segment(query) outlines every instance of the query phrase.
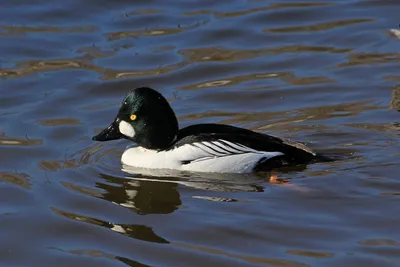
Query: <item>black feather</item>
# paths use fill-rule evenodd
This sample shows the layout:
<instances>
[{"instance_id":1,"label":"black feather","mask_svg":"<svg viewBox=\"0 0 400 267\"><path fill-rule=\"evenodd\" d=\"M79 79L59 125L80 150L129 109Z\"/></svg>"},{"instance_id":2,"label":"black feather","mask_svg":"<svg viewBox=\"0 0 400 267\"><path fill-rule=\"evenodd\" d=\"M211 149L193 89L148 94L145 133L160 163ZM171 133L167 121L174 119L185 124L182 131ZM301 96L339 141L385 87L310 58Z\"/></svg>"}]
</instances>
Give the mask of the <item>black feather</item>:
<instances>
[{"instance_id":1,"label":"black feather","mask_svg":"<svg viewBox=\"0 0 400 267\"><path fill-rule=\"evenodd\" d=\"M303 144L294 141L265 134L256 132L246 129L227 125L215 124L198 124L183 128L179 132L176 141L166 150L169 150L187 144L192 144L196 142L224 140L234 143L244 148L247 147L258 151L271 152L280 152L284 154L281 159L282 164L303 164L315 159L315 153ZM238 148L234 148L225 143L225 148L217 146L231 154L232 151L227 151L226 146L234 150L239 152Z\"/></svg>"}]
</instances>

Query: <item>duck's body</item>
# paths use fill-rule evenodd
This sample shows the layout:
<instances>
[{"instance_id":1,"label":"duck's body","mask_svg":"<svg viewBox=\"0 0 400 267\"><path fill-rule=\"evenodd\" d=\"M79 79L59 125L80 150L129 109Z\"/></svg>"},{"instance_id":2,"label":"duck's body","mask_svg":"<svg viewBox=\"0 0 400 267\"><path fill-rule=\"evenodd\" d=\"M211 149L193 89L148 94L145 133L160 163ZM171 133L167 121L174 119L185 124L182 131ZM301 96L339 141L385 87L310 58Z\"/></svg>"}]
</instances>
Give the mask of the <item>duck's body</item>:
<instances>
[{"instance_id":1,"label":"duck's body","mask_svg":"<svg viewBox=\"0 0 400 267\"><path fill-rule=\"evenodd\" d=\"M237 127L218 124L200 124L189 126L180 130L174 113L165 98L155 90L142 87L131 91L124 100L116 119L109 127L92 139L99 141L104 141L122 138L129 139L137 143L139 147L130 147L125 150L121 158L122 163L132 167L156 169L169 169L199 172L245 173L296 164L305 164L316 158L316 154L303 144Z\"/></svg>"},{"instance_id":2,"label":"duck's body","mask_svg":"<svg viewBox=\"0 0 400 267\"><path fill-rule=\"evenodd\" d=\"M204 172L233 173L248 173L253 172L256 165L261 161L282 154L279 152L250 152L246 153L221 156L217 156L212 154L207 151L191 145L187 144L180 147L167 151L162 151L148 150L141 147L130 148L125 151L121 158L122 163L131 167L157 169L172 169L181 171ZM200 146L202 144L194 144Z\"/></svg>"}]
</instances>

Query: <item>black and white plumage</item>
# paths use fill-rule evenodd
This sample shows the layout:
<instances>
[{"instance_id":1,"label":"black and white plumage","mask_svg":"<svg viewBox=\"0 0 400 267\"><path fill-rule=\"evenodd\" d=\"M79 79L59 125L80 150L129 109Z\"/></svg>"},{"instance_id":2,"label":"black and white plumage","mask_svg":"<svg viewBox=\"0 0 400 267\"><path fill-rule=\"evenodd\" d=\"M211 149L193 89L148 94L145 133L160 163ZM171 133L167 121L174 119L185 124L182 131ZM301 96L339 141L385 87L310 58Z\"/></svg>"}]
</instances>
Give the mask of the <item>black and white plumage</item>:
<instances>
[{"instance_id":1,"label":"black and white plumage","mask_svg":"<svg viewBox=\"0 0 400 267\"><path fill-rule=\"evenodd\" d=\"M172 109L164 97L160 93L150 88L142 87L133 90L125 97L117 116L111 125L92 139L98 141L105 141L122 138L128 139L137 143L139 147L131 147L125 150L121 158L122 163L132 167L158 169L171 169L200 172L245 173L296 164L305 164L317 158L317 154L301 143L232 126L217 124L198 124L179 129L176 117Z\"/></svg>"}]
</instances>

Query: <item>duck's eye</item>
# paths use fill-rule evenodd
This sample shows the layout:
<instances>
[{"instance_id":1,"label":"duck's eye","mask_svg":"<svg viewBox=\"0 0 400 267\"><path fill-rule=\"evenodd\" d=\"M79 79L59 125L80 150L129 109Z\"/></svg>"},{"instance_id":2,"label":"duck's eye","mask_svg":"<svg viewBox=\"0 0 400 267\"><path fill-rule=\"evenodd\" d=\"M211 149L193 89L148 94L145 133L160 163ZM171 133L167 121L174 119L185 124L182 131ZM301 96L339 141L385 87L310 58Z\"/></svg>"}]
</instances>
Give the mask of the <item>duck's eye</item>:
<instances>
[{"instance_id":1,"label":"duck's eye","mask_svg":"<svg viewBox=\"0 0 400 267\"><path fill-rule=\"evenodd\" d=\"M130 120L134 121L135 119L136 121L137 116L135 114L131 114L133 115L130 115Z\"/></svg>"}]
</instances>

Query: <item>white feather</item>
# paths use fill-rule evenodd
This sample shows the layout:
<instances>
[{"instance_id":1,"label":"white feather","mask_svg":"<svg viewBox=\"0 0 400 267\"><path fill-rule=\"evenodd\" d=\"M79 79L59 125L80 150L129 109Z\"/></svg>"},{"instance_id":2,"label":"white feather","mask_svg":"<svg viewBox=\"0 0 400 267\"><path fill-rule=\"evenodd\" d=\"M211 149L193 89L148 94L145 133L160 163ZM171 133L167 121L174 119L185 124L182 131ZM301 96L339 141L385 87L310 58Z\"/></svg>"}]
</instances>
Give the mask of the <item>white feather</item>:
<instances>
[{"instance_id":1,"label":"white feather","mask_svg":"<svg viewBox=\"0 0 400 267\"><path fill-rule=\"evenodd\" d=\"M168 151L162 151L148 150L141 147L129 148L123 154L121 160L123 164L133 167L157 169L171 169L202 172L237 173L247 173L252 172L256 164L262 159L267 159L284 154L280 152L272 152L258 151L242 145L224 140L210 141L197 142L190 144L186 144Z\"/></svg>"},{"instance_id":2,"label":"white feather","mask_svg":"<svg viewBox=\"0 0 400 267\"><path fill-rule=\"evenodd\" d=\"M119 124L119 131L124 135L128 137L133 138L135 135L135 131L132 125L125 121L121 120Z\"/></svg>"}]
</instances>

